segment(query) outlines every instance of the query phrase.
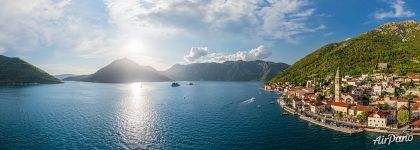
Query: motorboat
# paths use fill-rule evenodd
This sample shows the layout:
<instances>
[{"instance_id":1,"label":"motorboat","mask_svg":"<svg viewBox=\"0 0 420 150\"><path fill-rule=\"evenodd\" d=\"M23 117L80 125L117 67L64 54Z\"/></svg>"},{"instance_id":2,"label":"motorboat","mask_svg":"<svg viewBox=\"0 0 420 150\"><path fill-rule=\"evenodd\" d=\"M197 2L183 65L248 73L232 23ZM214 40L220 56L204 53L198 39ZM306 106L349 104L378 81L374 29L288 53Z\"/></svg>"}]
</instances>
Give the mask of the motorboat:
<instances>
[{"instance_id":1,"label":"motorboat","mask_svg":"<svg viewBox=\"0 0 420 150\"><path fill-rule=\"evenodd\" d=\"M177 87L181 85L180 84L176 82L174 82L170 85L173 87Z\"/></svg>"}]
</instances>

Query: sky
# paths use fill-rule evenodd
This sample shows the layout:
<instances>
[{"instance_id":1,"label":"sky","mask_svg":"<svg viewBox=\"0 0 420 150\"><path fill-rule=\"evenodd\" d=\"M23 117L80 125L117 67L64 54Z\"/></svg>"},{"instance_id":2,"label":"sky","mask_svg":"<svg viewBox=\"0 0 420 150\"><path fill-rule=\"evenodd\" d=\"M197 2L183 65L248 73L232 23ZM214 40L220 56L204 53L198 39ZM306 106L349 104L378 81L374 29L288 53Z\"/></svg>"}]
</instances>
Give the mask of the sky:
<instances>
[{"instance_id":1,"label":"sky","mask_svg":"<svg viewBox=\"0 0 420 150\"><path fill-rule=\"evenodd\" d=\"M174 64L185 64L203 62L218 62L242 60L247 61L262 60L292 64L312 52L326 44L341 41L359 35L387 22L410 20L420 21L420 1L416 0L318 0L314 1L304 0L128 0L0 0L0 55L12 57L18 57L41 68L51 74L90 74L118 58L128 58L142 65L148 65L160 70L166 70Z\"/></svg>"}]
</instances>

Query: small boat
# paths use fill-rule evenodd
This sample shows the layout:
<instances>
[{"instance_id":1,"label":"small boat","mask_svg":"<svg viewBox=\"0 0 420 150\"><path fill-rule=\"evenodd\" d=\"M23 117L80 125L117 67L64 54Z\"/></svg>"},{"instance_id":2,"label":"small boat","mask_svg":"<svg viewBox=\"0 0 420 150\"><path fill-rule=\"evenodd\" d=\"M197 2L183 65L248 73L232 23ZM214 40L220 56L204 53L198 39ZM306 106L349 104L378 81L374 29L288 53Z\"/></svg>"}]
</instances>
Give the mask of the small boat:
<instances>
[{"instance_id":1,"label":"small boat","mask_svg":"<svg viewBox=\"0 0 420 150\"><path fill-rule=\"evenodd\" d=\"M257 105L258 109L259 108L263 107L261 105Z\"/></svg>"},{"instance_id":2,"label":"small boat","mask_svg":"<svg viewBox=\"0 0 420 150\"><path fill-rule=\"evenodd\" d=\"M181 85L180 84L176 82L174 82L170 85L173 87L177 87Z\"/></svg>"},{"instance_id":3,"label":"small boat","mask_svg":"<svg viewBox=\"0 0 420 150\"><path fill-rule=\"evenodd\" d=\"M195 85L191 82L186 85Z\"/></svg>"},{"instance_id":4,"label":"small boat","mask_svg":"<svg viewBox=\"0 0 420 150\"><path fill-rule=\"evenodd\" d=\"M271 101L270 104L275 104L275 102L273 101Z\"/></svg>"},{"instance_id":5,"label":"small boat","mask_svg":"<svg viewBox=\"0 0 420 150\"><path fill-rule=\"evenodd\" d=\"M287 112L283 112L282 115L285 116L283 115L288 115L288 113Z\"/></svg>"}]
</instances>

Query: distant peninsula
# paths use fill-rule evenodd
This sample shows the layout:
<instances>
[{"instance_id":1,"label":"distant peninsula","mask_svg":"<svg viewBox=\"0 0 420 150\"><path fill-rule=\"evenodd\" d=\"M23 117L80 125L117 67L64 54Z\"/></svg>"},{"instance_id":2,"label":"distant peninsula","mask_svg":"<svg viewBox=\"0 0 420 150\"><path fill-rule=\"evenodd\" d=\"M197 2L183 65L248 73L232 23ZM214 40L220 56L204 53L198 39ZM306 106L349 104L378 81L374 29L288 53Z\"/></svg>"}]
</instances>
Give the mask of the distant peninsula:
<instances>
[{"instance_id":1,"label":"distant peninsula","mask_svg":"<svg viewBox=\"0 0 420 150\"><path fill-rule=\"evenodd\" d=\"M184 65L177 64L162 73L175 80L186 81L264 81L268 80L272 78L276 75L280 73L290 65L283 63L277 63L259 60L253 61L229 61L222 63L214 63L216 62L208 63L196 63Z\"/></svg>"},{"instance_id":2,"label":"distant peninsula","mask_svg":"<svg viewBox=\"0 0 420 150\"><path fill-rule=\"evenodd\" d=\"M62 81L49 74L33 65L27 62L26 62L19 58L13 58L0 55L0 85L10 85L33 84L47 84L62 83Z\"/></svg>"}]
</instances>

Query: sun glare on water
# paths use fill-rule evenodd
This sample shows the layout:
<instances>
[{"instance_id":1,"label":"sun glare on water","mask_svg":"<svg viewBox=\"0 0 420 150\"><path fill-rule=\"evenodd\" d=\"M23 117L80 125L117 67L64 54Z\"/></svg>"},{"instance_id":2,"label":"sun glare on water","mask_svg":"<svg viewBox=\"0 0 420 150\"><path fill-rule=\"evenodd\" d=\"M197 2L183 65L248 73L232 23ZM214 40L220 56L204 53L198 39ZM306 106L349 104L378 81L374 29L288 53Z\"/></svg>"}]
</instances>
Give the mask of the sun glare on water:
<instances>
[{"instance_id":1,"label":"sun glare on water","mask_svg":"<svg viewBox=\"0 0 420 150\"><path fill-rule=\"evenodd\" d=\"M142 84L137 82L135 83L133 83L129 86L131 86L131 102L133 103L134 107L140 107L140 104L141 106L142 102L144 102L146 97L143 92L142 88Z\"/></svg>"}]
</instances>

